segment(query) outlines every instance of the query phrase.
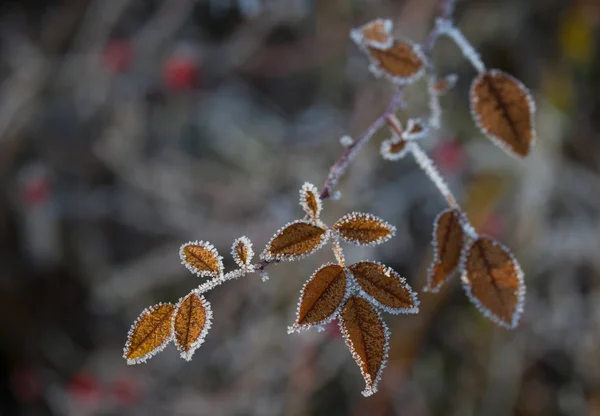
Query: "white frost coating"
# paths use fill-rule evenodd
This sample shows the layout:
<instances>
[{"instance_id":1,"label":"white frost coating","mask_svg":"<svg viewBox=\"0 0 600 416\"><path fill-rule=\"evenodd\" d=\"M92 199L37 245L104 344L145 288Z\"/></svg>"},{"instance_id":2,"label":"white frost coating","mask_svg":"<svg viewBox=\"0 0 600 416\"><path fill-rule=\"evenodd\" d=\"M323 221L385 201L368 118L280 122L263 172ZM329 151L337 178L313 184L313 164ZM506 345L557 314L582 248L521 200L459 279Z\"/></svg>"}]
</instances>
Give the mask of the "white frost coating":
<instances>
[{"instance_id":1,"label":"white frost coating","mask_svg":"<svg viewBox=\"0 0 600 416\"><path fill-rule=\"evenodd\" d=\"M261 280L263 283L268 281L269 280L269 276L267 272L264 270L259 270L258 272L261 278Z\"/></svg>"},{"instance_id":2,"label":"white frost coating","mask_svg":"<svg viewBox=\"0 0 600 416\"><path fill-rule=\"evenodd\" d=\"M254 266L246 268L240 269L229 272L224 275L214 278L198 286L195 290L198 294L205 293L226 282L230 280L236 279L254 271Z\"/></svg>"},{"instance_id":3,"label":"white frost coating","mask_svg":"<svg viewBox=\"0 0 600 416\"><path fill-rule=\"evenodd\" d=\"M206 299L206 298L199 293L198 290L195 290L184 297L180 298L173 315L172 320L172 328L173 334L172 338L174 343L180 352L182 358L187 361L191 361L193 355L196 349L200 347L204 342L207 335L212 325L212 321L213 315L210 303ZM175 320L182 303L188 296L197 296L200 301L205 312L205 324L196 340L191 345L189 350L185 351L178 343L174 334Z\"/></svg>"},{"instance_id":4,"label":"white frost coating","mask_svg":"<svg viewBox=\"0 0 600 416\"><path fill-rule=\"evenodd\" d=\"M509 330L514 329L518 326L519 321L524 309L526 290L526 286L524 280L524 274L519 264L516 259L508 248L502 244L486 236L495 245L506 251L514 265L519 284L515 293L517 297L517 303L510 323L505 322L499 317L493 313L486 307L472 294L471 289L472 289L466 268L463 268L461 279L466 295L479 311L488 319L500 326ZM472 245L472 243L466 250L468 254Z\"/></svg>"},{"instance_id":5,"label":"white frost coating","mask_svg":"<svg viewBox=\"0 0 600 416\"><path fill-rule=\"evenodd\" d=\"M333 200L340 200L342 196L341 192L339 190L335 190L330 196L330 199Z\"/></svg>"},{"instance_id":6,"label":"white frost coating","mask_svg":"<svg viewBox=\"0 0 600 416\"><path fill-rule=\"evenodd\" d=\"M379 311L376 308L375 311L384 330L385 341L382 361L376 375L375 380L372 380L370 375L364 372L362 367L360 364L365 364L360 356L355 350L348 333L344 326L343 320L340 315L338 322L340 331L349 349L352 356L357 363L360 363L359 368L368 386L361 392L363 396L368 397L377 392L380 379L384 369L386 367L389 353L389 339L391 334L386 324L383 320ZM369 388L368 384L372 384Z\"/></svg>"},{"instance_id":7,"label":"white frost coating","mask_svg":"<svg viewBox=\"0 0 600 416\"><path fill-rule=\"evenodd\" d=\"M535 114L536 110L536 106L529 90L522 82L505 72L497 69L493 69L481 74L473 80L470 90L471 112L473 118L478 128L498 147L504 151L509 155L519 160L523 160L523 157L517 154L501 139L494 135L487 129L483 125L479 114L474 109L478 102L478 98L474 92L474 88L477 82L487 73L493 77L498 76L505 76L519 86L520 89L525 93L530 113L531 127L531 131L530 131L532 139L530 143L530 149L534 147L536 142Z\"/></svg>"},{"instance_id":8,"label":"white frost coating","mask_svg":"<svg viewBox=\"0 0 600 416\"><path fill-rule=\"evenodd\" d=\"M480 57L468 40L464 36L460 30L453 25L450 20L438 18L436 21L436 28L440 33L448 36L454 41L461 51L463 55L472 65L476 70L480 73L485 71L485 66Z\"/></svg>"},{"instance_id":9,"label":"white frost coating","mask_svg":"<svg viewBox=\"0 0 600 416\"><path fill-rule=\"evenodd\" d=\"M321 240L317 246L311 251L301 255L274 255L269 252L269 249L274 239L281 235L284 230L289 227L293 225L298 223L302 223L309 224L313 226L317 226L313 222L309 221L301 220L298 220L288 223L279 229L273 236L267 244L264 250L261 254L260 259L267 261L277 260L284 261L291 261L300 260L307 257L323 247L323 246L328 240L330 236L330 230L324 230L325 232L321 236Z\"/></svg>"},{"instance_id":10,"label":"white frost coating","mask_svg":"<svg viewBox=\"0 0 600 416\"><path fill-rule=\"evenodd\" d=\"M126 361L128 365L133 365L141 363L145 363L146 361L164 350L167 345L173 338L173 332L172 327L170 334L163 343L148 353L143 356L133 359L127 358L128 347L129 348L131 344L131 338L133 334L134 330L138 323L143 317L151 312L155 309L161 306L165 305L169 305L171 303L165 303L161 302L157 304L146 308L145 308L134 322L130 328L127 335L127 340L123 349L123 357Z\"/></svg>"},{"instance_id":11,"label":"white frost coating","mask_svg":"<svg viewBox=\"0 0 600 416\"><path fill-rule=\"evenodd\" d=\"M447 201L451 201L456 205L456 199L451 192L444 180L439 173L430 159L416 142L409 142L407 145L414 157L416 162L427 175L446 199Z\"/></svg>"},{"instance_id":12,"label":"white frost coating","mask_svg":"<svg viewBox=\"0 0 600 416\"><path fill-rule=\"evenodd\" d=\"M392 238L396 232L396 227L390 224L378 217L368 213L353 212L343 216L331 227L331 231L334 233L333 238L338 238L346 242L354 244L358 246L375 246L385 242ZM337 228L359 218L363 220L377 221L381 226L389 231L387 235L369 243L362 243L361 241L344 237Z\"/></svg>"},{"instance_id":13,"label":"white frost coating","mask_svg":"<svg viewBox=\"0 0 600 416\"><path fill-rule=\"evenodd\" d=\"M340 138L340 144L344 147L346 148L351 146L354 142L354 140L349 135L345 135Z\"/></svg>"},{"instance_id":14,"label":"white frost coating","mask_svg":"<svg viewBox=\"0 0 600 416\"><path fill-rule=\"evenodd\" d=\"M308 182L305 182L299 191L300 199L299 201L300 205L307 215L314 221L318 222L320 214L322 210L322 201L320 197L320 194L316 186ZM308 203L308 196L312 193L316 202L317 210L314 214L311 210Z\"/></svg>"},{"instance_id":15,"label":"white frost coating","mask_svg":"<svg viewBox=\"0 0 600 416\"><path fill-rule=\"evenodd\" d=\"M462 271L465 263L467 250L468 241L467 236L469 235L465 228L465 226L472 228L466 217L462 212L452 208L441 211L435 218L432 234L433 260L427 271L427 280L426 284L423 288L423 292L438 293L441 287L448 281L458 272ZM433 281L433 274L435 265L440 264L439 254L438 251L439 249L436 236L440 218L448 212L454 212L458 213L461 226L465 232L463 236L462 248L459 261L457 265L437 287L432 287Z\"/></svg>"},{"instance_id":16,"label":"white frost coating","mask_svg":"<svg viewBox=\"0 0 600 416\"><path fill-rule=\"evenodd\" d=\"M334 190L338 183L341 176L345 172L346 168L353 160L360 151L361 149L371 138L385 123L385 118L382 116L375 120L360 139L358 139L354 146L348 149L346 157L346 163L342 166L331 171L328 178L327 191L331 194L333 194Z\"/></svg>"},{"instance_id":17,"label":"white frost coating","mask_svg":"<svg viewBox=\"0 0 600 416\"><path fill-rule=\"evenodd\" d=\"M304 284L300 292L300 296L297 304L296 317L296 323L288 327L288 334L304 331L315 328L320 332L318 328L322 328L327 324L338 317L342 307L348 298L352 293L351 281L348 270L344 268L344 271L346 279L346 287L344 296L335 310L330 316L320 321L313 324L300 324L298 323L302 301L307 286L323 268L331 266L337 266L337 264L332 263L328 263L323 265L313 273L309 279Z\"/></svg>"},{"instance_id":18,"label":"white frost coating","mask_svg":"<svg viewBox=\"0 0 600 416\"><path fill-rule=\"evenodd\" d=\"M182 264L191 272L196 275L201 277L206 276L219 277L223 272L223 258L219 254L215 247L209 242L199 240L195 241L190 241L181 245L179 252L180 259ZM190 245L195 245L202 246L213 254L217 260L219 269L218 273L216 273L198 269L192 265L188 263L185 259L184 252L184 248Z\"/></svg>"},{"instance_id":19,"label":"white frost coating","mask_svg":"<svg viewBox=\"0 0 600 416\"><path fill-rule=\"evenodd\" d=\"M442 111L439 99L439 94L436 92L435 87L436 80L434 77L430 77L428 81L429 108L430 110L429 124L435 131L441 127L441 121Z\"/></svg>"},{"instance_id":20,"label":"white frost coating","mask_svg":"<svg viewBox=\"0 0 600 416\"><path fill-rule=\"evenodd\" d=\"M362 49L366 49L367 45L368 46L378 49L383 50L389 49L393 44L393 37L391 33L393 29L393 22L389 19L376 19L371 21L360 27L350 30L350 38ZM364 37L363 32L368 27L378 23L382 23L384 28L384 32L388 35L388 39L384 42L380 42L372 40L369 40Z\"/></svg>"},{"instance_id":21,"label":"white frost coating","mask_svg":"<svg viewBox=\"0 0 600 416\"><path fill-rule=\"evenodd\" d=\"M426 137L429 131L429 126L424 122L420 119L416 118L410 118L407 123L407 127L402 133L402 138L407 141L416 140ZM416 125L421 125L421 132L412 132Z\"/></svg>"},{"instance_id":22,"label":"white frost coating","mask_svg":"<svg viewBox=\"0 0 600 416\"><path fill-rule=\"evenodd\" d=\"M422 62L422 67L409 77L401 77L393 75L381 67L380 63L369 54L370 63L369 68L370 72L376 77L385 77L393 83L399 86L411 84L419 80L425 72L427 59L420 46L409 40L403 39L399 41L409 44L414 52Z\"/></svg>"},{"instance_id":23,"label":"white frost coating","mask_svg":"<svg viewBox=\"0 0 600 416\"><path fill-rule=\"evenodd\" d=\"M348 273L352 274L356 292L363 298L370 302L375 307L381 310L394 315L403 314L417 314L419 311L419 301L416 292L414 292L404 277L400 276L397 272L390 267L377 261L365 260L355 263L355 264L362 263L373 263L382 267L385 271L386 277L391 275L398 280L399 284L409 291L411 301L415 306L411 308L392 308L381 303L375 298L364 290L360 285L356 278L352 273L350 269L353 265L348 267Z\"/></svg>"},{"instance_id":24,"label":"white frost coating","mask_svg":"<svg viewBox=\"0 0 600 416\"><path fill-rule=\"evenodd\" d=\"M246 235L238 238L233 242L231 250L231 254L236 264L242 268L247 268L252 264L250 264L254 255L253 245L250 239ZM236 248L240 243L244 245L246 249L247 254L245 262L240 258L236 250Z\"/></svg>"},{"instance_id":25,"label":"white frost coating","mask_svg":"<svg viewBox=\"0 0 600 416\"><path fill-rule=\"evenodd\" d=\"M401 151L394 153L392 151L392 145L399 143L400 140L396 140L397 136L393 137L385 140L381 143L380 153L383 159L390 161L397 161L401 159L408 153L408 149L406 145L404 147Z\"/></svg>"}]
</instances>

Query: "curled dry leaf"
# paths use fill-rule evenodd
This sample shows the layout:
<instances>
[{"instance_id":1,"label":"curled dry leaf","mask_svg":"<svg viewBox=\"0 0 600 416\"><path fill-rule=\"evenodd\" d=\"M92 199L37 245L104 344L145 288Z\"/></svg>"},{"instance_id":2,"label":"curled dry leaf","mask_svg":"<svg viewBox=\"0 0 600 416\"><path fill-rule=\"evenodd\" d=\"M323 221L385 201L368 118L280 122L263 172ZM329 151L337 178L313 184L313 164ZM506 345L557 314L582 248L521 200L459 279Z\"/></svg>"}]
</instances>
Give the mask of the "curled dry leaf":
<instances>
[{"instance_id":1,"label":"curled dry leaf","mask_svg":"<svg viewBox=\"0 0 600 416\"><path fill-rule=\"evenodd\" d=\"M362 394L367 397L377 392L377 385L386 362L389 348L389 333L388 329L378 313L368 301L359 297L352 296L345 303L340 313L339 325L341 332L352 355L358 365L365 380L366 387Z\"/></svg>"},{"instance_id":2,"label":"curled dry leaf","mask_svg":"<svg viewBox=\"0 0 600 416\"><path fill-rule=\"evenodd\" d=\"M124 357L129 365L141 363L145 361L164 349L165 345L172 339L172 329L171 322L175 309L175 305L168 303L160 303L144 310L131 327L124 349Z\"/></svg>"},{"instance_id":3,"label":"curled dry leaf","mask_svg":"<svg viewBox=\"0 0 600 416\"><path fill-rule=\"evenodd\" d=\"M395 40L392 46L384 50L379 49L372 47L366 47L372 62L371 71L377 76L385 76L393 82L400 85L415 82L423 75L425 66L426 59L419 46L404 40Z\"/></svg>"},{"instance_id":4,"label":"curled dry leaf","mask_svg":"<svg viewBox=\"0 0 600 416\"><path fill-rule=\"evenodd\" d=\"M513 77L499 70L489 70L478 75L474 80L471 87L471 111L476 122L484 134L505 151L514 156L523 157L527 156L535 141L534 113L535 109L534 102L527 88L519 81Z\"/></svg>"},{"instance_id":5,"label":"curled dry leaf","mask_svg":"<svg viewBox=\"0 0 600 416\"><path fill-rule=\"evenodd\" d=\"M516 328L523 309L525 294L525 286L522 272L519 265L507 248L487 237L480 237L469 247L462 278L464 288L468 296L482 313L488 318L499 325L509 329Z\"/></svg>"},{"instance_id":6,"label":"curled dry leaf","mask_svg":"<svg viewBox=\"0 0 600 416\"><path fill-rule=\"evenodd\" d=\"M427 284L423 291L438 292L440 288L454 273L460 266L464 256L464 250L466 243L466 236L462 224L463 220L462 215L458 210L449 209L440 213L434 221L433 240L432 244L434 249L433 261L428 271L428 277Z\"/></svg>"},{"instance_id":7,"label":"curled dry leaf","mask_svg":"<svg viewBox=\"0 0 600 416\"><path fill-rule=\"evenodd\" d=\"M193 273L199 276L212 276L216 277L222 274L223 270L223 266L222 259L213 245L208 242L200 241L193 242L189 242L181 246L179 254L183 264Z\"/></svg>"},{"instance_id":8,"label":"curled dry leaf","mask_svg":"<svg viewBox=\"0 0 600 416\"><path fill-rule=\"evenodd\" d=\"M312 221L317 222L319 218L320 213L322 209L322 202L317 188L312 184L305 182L300 191L300 204L303 209Z\"/></svg>"},{"instance_id":9,"label":"curled dry leaf","mask_svg":"<svg viewBox=\"0 0 600 416\"><path fill-rule=\"evenodd\" d=\"M395 137L391 138L383 141L381 146L380 153L383 158L390 161L396 161L404 157L407 153L407 146L406 148L407 141L403 139L398 139Z\"/></svg>"},{"instance_id":10,"label":"curled dry leaf","mask_svg":"<svg viewBox=\"0 0 600 416\"><path fill-rule=\"evenodd\" d=\"M190 362L194 352L203 342L211 326L212 318L212 313L210 303L202 296L193 291L184 298L180 300L175 311L172 322L174 337L174 342L181 353L181 357Z\"/></svg>"},{"instance_id":11,"label":"curled dry leaf","mask_svg":"<svg viewBox=\"0 0 600 416\"><path fill-rule=\"evenodd\" d=\"M402 138L406 140L414 140L422 138L427 134L427 126L423 121L419 119L414 119L409 119L407 124L407 128L403 131Z\"/></svg>"},{"instance_id":12,"label":"curled dry leaf","mask_svg":"<svg viewBox=\"0 0 600 416\"><path fill-rule=\"evenodd\" d=\"M375 216L363 213L354 212L341 217L331 228L345 241L358 245L374 245L382 243L390 239L395 233L395 227Z\"/></svg>"},{"instance_id":13,"label":"curled dry leaf","mask_svg":"<svg viewBox=\"0 0 600 416\"><path fill-rule=\"evenodd\" d=\"M387 312L394 314L414 314L418 313L418 302L416 293L414 293L404 278L403 278L391 268L376 262L366 261L362 261L349 266L349 269L360 288L365 293L365 297L372 301L375 305L380 307Z\"/></svg>"},{"instance_id":14,"label":"curled dry leaf","mask_svg":"<svg viewBox=\"0 0 600 416\"><path fill-rule=\"evenodd\" d=\"M356 29L353 29L350 34L351 37L357 45L365 47L369 46L378 49L386 50L393 45L393 38L391 34L393 27L391 20L387 19L376 19Z\"/></svg>"},{"instance_id":15,"label":"curled dry leaf","mask_svg":"<svg viewBox=\"0 0 600 416\"><path fill-rule=\"evenodd\" d=\"M242 236L235 240L232 245L231 253L234 260L239 266L243 268L248 267L251 263L254 253L252 246L252 243L248 237Z\"/></svg>"},{"instance_id":16,"label":"curled dry leaf","mask_svg":"<svg viewBox=\"0 0 600 416\"><path fill-rule=\"evenodd\" d=\"M307 221L299 220L287 225L280 229L273 237L261 255L264 260L285 260L290 261L302 258L307 255L311 254L318 249L326 242L328 234L326 230Z\"/></svg>"},{"instance_id":17,"label":"curled dry leaf","mask_svg":"<svg viewBox=\"0 0 600 416\"><path fill-rule=\"evenodd\" d=\"M450 74L442 78L435 79L432 86L433 92L440 96L447 94L456 84L458 80L458 76L455 74Z\"/></svg>"},{"instance_id":18,"label":"curled dry leaf","mask_svg":"<svg viewBox=\"0 0 600 416\"><path fill-rule=\"evenodd\" d=\"M289 328L289 333L302 329L307 329L311 327L326 324L335 318L337 312L343 301L348 289L346 273L343 267L335 264L328 264L317 270L306 283L302 291L298 306L296 324Z\"/></svg>"}]
</instances>

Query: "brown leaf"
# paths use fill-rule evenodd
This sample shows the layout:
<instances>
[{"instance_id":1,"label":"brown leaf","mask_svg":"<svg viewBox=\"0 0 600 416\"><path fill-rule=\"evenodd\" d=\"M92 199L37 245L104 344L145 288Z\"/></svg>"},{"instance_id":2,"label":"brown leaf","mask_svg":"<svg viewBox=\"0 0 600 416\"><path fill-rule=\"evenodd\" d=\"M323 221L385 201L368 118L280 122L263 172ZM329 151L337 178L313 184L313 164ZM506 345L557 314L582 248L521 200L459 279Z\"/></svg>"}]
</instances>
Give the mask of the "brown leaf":
<instances>
[{"instance_id":1,"label":"brown leaf","mask_svg":"<svg viewBox=\"0 0 600 416\"><path fill-rule=\"evenodd\" d=\"M525 294L525 286L522 272L517 262L506 247L487 237L481 237L472 243L468 251L465 267L462 277L463 285L467 294L483 315L497 324L511 330L516 327L523 309Z\"/></svg>"},{"instance_id":2,"label":"brown leaf","mask_svg":"<svg viewBox=\"0 0 600 416\"><path fill-rule=\"evenodd\" d=\"M335 264L328 264L317 270L306 283L302 290L297 312L297 317L296 324L291 327L288 332L294 332L300 329L307 329L312 326L327 324L331 319L335 318L336 312L341 305L347 290L347 280L344 268Z\"/></svg>"},{"instance_id":3,"label":"brown leaf","mask_svg":"<svg viewBox=\"0 0 600 416\"><path fill-rule=\"evenodd\" d=\"M194 352L203 342L211 326L212 318L212 313L210 303L202 296L192 291L178 303L172 322L174 335L174 342L181 353L181 357L188 361L190 361Z\"/></svg>"},{"instance_id":4,"label":"brown leaf","mask_svg":"<svg viewBox=\"0 0 600 416\"><path fill-rule=\"evenodd\" d=\"M377 312L369 302L364 299L352 296L347 300L340 313L339 326L353 357L358 365L365 380L366 387L362 394L367 397L377 392L377 385L388 356L389 342L389 331Z\"/></svg>"},{"instance_id":5,"label":"brown leaf","mask_svg":"<svg viewBox=\"0 0 600 416\"><path fill-rule=\"evenodd\" d=\"M351 38L360 46L370 46L379 49L388 49L393 43L393 38L391 34L393 27L391 20L387 19L376 19L360 27L351 31Z\"/></svg>"},{"instance_id":6,"label":"brown leaf","mask_svg":"<svg viewBox=\"0 0 600 416\"><path fill-rule=\"evenodd\" d=\"M300 204L312 221L317 222L322 208L322 204L320 196L317 188L313 185L307 182L305 182L300 191Z\"/></svg>"},{"instance_id":7,"label":"brown leaf","mask_svg":"<svg viewBox=\"0 0 600 416\"><path fill-rule=\"evenodd\" d=\"M243 268L249 266L251 263L254 253L250 239L245 236L242 236L235 240L232 245L231 253L234 260L238 265Z\"/></svg>"},{"instance_id":8,"label":"brown leaf","mask_svg":"<svg viewBox=\"0 0 600 416\"><path fill-rule=\"evenodd\" d=\"M363 213L354 212L344 216L335 223L332 227L339 235L345 241L358 245L374 245L382 243L391 238L395 233L395 227L375 216Z\"/></svg>"},{"instance_id":9,"label":"brown leaf","mask_svg":"<svg viewBox=\"0 0 600 416\"><path fill-rule=\"evenodd\" d=\"M383 50L372 47L366 47L371 58L372 64L371 69L375 75L381 76L385 76L395 83L400 84L412 83L421 77L424 71L425 65L425 57L418 46L407 41L401 40L395 40L393 44L390 48Z\"/></svg>"},{"instance_id":10,"label":"brown leaf","mask_svg":"<svg viewBox=\"0 0 600 416\"><path fill-rule=\"evenodd\" d=\"M436 79L433 85L433 90L437 95L441 96L447 94L456 84L458 77L456 74L450 74L440 79Z\"/></svg>"},{"instance_id":11,"label":"brown leaf","mask_svg":"<svg viewBox=\"0 0 600 416\"><path fill-rule=\"evenodd\" d=\"M307 221L299 220L285 226L276 233L268 244L262 254L263 259L268 260L285 260L289 261L298 259L304 256L311 254L322 246L327 239L327 235L326 230Z\"/></svg>"},{"instance_id":12,"label":"brown leaf","mask_svg":"<svg viewBox=\"0 0 600 416\"><path fill-rule=\"evenodd\" d=\"M218 276L222 274L223 270L222 258L219 255L216 249L209 242L199 241L184 243L180 249L180 257L184 265L193 273L199 276Z\"/></svg>"},{"instance_id":13,"label":"brown leaf","mask_svg":"<svg viewBox=\"0 0 600 416\"><path fill-rule=\"evenodd\" d=\"M163 350L166 345L172 338L172 329L171 322L175 309L175 305L168 303L160 303L144 310L133 324L129 332L123 355L129 365L136 364L144 362L159 352Z\"/></svg>"},{"instance_id":14,"label":"brown leaf","mask_svg":"<svg viewBox=\"0 0 600 416\"><path fill-rule=\"evenodd\" d=\"M403 139L408 140L413 140L418 139L424 137L427 133L427 128L423 121L419 119L415 119L411 118L408 121L406 130L402 134Z\"/></svg>"},{"instance_id":15,"label":"brown leaf","mask_svg":"<svg viewBox=\"0 0 600 416\"><path fill-rule=\"evenodd\" d=\"M513 77L499 70L490 70L482 73L474 79L471 88L471 109L473 116L483 133L487 136L496 144L511 155L523 157L528 155L535 140L534 116L535 106L532 98L527 88L519 81Z\"/></svg>"},{"instance_id":16,"label":"brown leaf","mask_svg":"<svg viewBox=\"0 0 600 416\"><path fill-rule=\"evenodd\" d=\"M423 291L438 292L443 283L451 277L460 265L464 253L465 241L466 236L462 224L463 219L462 214L458 211L451 208L440 213L437 217L434 222L433 240L434 254L432 263L428 271L428 281Z\"/></svg>"},{"instance_id":17,"label":"brown leaf","mask_svg":"<svg viewBox=\"0 0 600 416\"><path fill-rule=\"evenodd\" d=\"M399 139L395 137L391 138L383 141L380 152L383 158L387 160L394 161L398 160L405 156L407 152L407 146L406 148L407 141L403 139Z\"/></svg>"},{"instance_id":18,"label":"brown leaf","mask_svg":"<svg viewBox=\"0 0 600 416\"><path fill-rule=\"evenodd\" d=\"M377 262L363 261L352 265L348 268L361 288L368 296L373 303L388 312L394 314L405 313L414 314L418 313L418 302L416 294L411 289L404 278L399 275L391 268Z\"/></svg>"}]
</instances>

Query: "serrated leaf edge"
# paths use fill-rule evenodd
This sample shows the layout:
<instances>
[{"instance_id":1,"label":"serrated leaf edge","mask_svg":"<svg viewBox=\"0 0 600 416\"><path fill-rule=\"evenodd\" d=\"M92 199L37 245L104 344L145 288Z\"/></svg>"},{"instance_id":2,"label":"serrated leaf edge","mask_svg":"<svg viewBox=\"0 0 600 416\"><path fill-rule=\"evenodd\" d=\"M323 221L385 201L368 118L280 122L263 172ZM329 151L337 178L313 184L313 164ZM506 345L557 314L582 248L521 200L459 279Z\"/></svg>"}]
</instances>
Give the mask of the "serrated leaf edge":
<instances>
[{"instance_id":1,"label":"serrated leaf edge","mask_svg":"<svg viewBox=\"0 0 600 416\"><path fill-rule=\"evenodd\" d=\"M475 110L476 103L478 102L478 97L476 97L474 90L477 81L487 73L491 74L492 76L501 75L505 76L517 84L525 92L529 108L531 124L531 131L532 139L529 145L529 154L535 146L537 139L535 120L536 105L530 90L518 79L504 71L497 69L489 69L477 75L472 81L469 94L470 100L470 111L473 119L477 127L486 137L490 139L492 143L509 155L519 160L521 160L529 155L521 156L516 153L499 137L491 133L483 124L479 115Z\"/></svg>"},{"instance_id":2,"label":"serrated leaf edge","mask_svg":"<svg viewBox=\"0 0 600 416\"><path fill-rule=\"evenodd\" d=\"M351 277L354 286L357 294L358 292L362 298L370 302L375 308L393 315L408 314L418 314L420 302L418 299L417 294L412 288L405 278L398 273L391 267L379 262L370 260L362 260L347 267L347 272ZM381 266L385 271L390 273L396 277L406 287L407 287L410 294L410 298L415 307L409 308L393 308L383 304L374 297L364 290L350 269L354 265L360 263L372 263Z\"/></svg>"},{"instance_id":3,"label":"serrated leaf edge","mask_svg":"<svg viewBox=\"0 0 600 416\"><path fill-rule=\"evenodd\" d=\"M168 344L173 338L173 331L171 327L170 334L161 345L158 346L148 353L141 357L133 359L128 358L127 355L128 349L131 345L131 338L133 334L135 328L143 316L153 311L153 309L157 308L164 305L169 305L176 306L171 303L167 302L159 302L159 303L145 308L138 316L130 328L127 335L127 339L125 345L123 349L123 357L126 361L128 365L133 365L137 364L144 363L151 358L165 349ZM173 313L174 315L175 311L174 309Z\"/></svg>"},{"instance_id":4,"label":"serrated leaf edge","mask_svg":"<svg viewBox=\"0 0 600 416\"><path fill-rule=\"evenodd\" d=\"M190 241L181 245L179 251L179 256L183 265L192 273L200 277L210 276L211 277L218 277L223 275L224 266L223 265L223 258L219 254L216 248L208 241L197 240L195 241ZM185 259L184 252L184 248L190 245L197 245L201 246L205 248L213 254L217 258L219 270L218 272L212 272L200 270L188 263Z\"/></svg>"},{"instance_id":5,"label":"serrated leaf edge","mask_svg":"<svg viewBox=\"0 0 600 416\"><path fill-rule=\"evenodd\" d=\"M478 311L485 317L501 327L511 330L517 328L521 316L524 310L526 287L524 280L524 274L518 262L512 253L505 245L486 235L481 235L480 238L485 238L493 242L493 244L500 247L508 254L516 269L517 279L519 282L519 287L516 292L517 298L517 303L510 323L506 322L492 312L477 299L471 292L472 287L469 280L466 267L462 270L461 281L466 294L469 299L475 306ZM472 246L475 241L471 241L466 249L467 255Z\"/></svg>"},{"instance_id":6,"label":"serrated leaf edge","mask_svg":"<svg viewBox=\"0 0 600 416\"><path fill-rule=\"evenodd\" d=\"M181 297L176 305L171 322L172 332L171 338L179 351L180 351L180 357L187 361L191 361L194 353L204 342L209 330L212 326L212 321L213 315L210 302L201 294L197 290L193 290L183 297ZM197 296L199 299L205 311L205 324L196 340L191 345L188 351L183 350L176 340L175 333L175 319L183 302L187 297L192 295Z\"/></svg>"}]
</instances>

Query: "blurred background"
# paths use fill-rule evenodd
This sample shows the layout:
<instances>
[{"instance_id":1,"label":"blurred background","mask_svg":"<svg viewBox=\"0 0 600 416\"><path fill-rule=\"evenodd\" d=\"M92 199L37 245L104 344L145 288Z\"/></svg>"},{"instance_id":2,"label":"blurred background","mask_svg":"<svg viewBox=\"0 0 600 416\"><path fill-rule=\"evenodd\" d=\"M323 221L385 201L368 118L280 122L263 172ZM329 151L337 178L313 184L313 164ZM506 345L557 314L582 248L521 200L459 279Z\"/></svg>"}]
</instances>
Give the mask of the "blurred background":
<instances>
[{"instance_id":1,"label":"blurred background","mask_svg":"<svg viewBox=\"0 0 600 416\"><path fill-rule=\"evenodd\" d=\"M437 0L11 0L0 5L0 415L600 415L600 25L600 3L596 0L459 0L455 20L489 65L513 74L531 88L537 104L538 143L527 160L515 161L480 135L469 114L468 91L474 71L451 42L442 38L434 53L438 74L457 73L458 86L442 100L444 128L423 142L478 229L502 241L513 250L525 271L528 295L520 329L511 332L495 328L468 301L456 276L438 295L419 293L422 312L416 316L384 316L392 332L390 359L375 397L362 398L363 379L334 324L323 333L286 335L302 285L317 267L334 258L327 249L303 261L270 267L267 284L254 274L222 286L207 295L214 312L213 328L191 363L182 361L173 345L144 365L128 367L121 353L129 326L144 308L160 301L174 302L202 281L181 267L177 252L181 243L198 239L212 241L231 268L230 243L240 235L250 236L258 253L278 227L303 215L297 204L298 189L305 180L321 186L330 166L343 151L338 139L346 133L356 137L383 111L393 91L392 85L369 75L367 59L347 37L350 29L378 16L392 18L396 33L423 43L437 12ZM446 203L411 159L387 163L377 154L380 144L390 133L384 129L361 151L340 184L342 200L325 202L324 219L330 223L349 210L373 212L398 227L397 237L379 247L346 250L347 260L376 259L396 268L420 293L431 256L432 221ZM407 90L401 120L427 111L423 80Z\"/></svg>"}]
</instances>

